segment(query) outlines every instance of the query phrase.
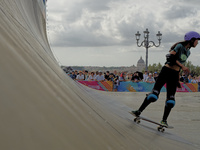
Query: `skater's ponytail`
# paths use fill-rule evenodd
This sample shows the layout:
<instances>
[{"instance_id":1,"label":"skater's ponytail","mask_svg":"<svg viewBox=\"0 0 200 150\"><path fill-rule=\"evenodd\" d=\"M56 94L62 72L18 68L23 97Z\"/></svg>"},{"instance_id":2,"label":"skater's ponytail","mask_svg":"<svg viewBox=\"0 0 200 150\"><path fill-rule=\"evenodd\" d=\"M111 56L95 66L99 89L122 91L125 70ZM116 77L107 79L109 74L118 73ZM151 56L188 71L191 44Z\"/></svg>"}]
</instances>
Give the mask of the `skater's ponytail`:
<instances>
[{"instance_id":1,"label":"skater's ponytail","mask_svg":"<svg viewBox=\"0 0 200 150\"><path fill-rule=\"evenodd\" d=\"M178 42L173 45L172 46L169 51L170 52L179 44L183 44L181 45L186 46L189 42L190 44L191 45L191 41L180 41L182 42ZM189 47L191 48L193 46ZM194 43L194 42L193 41L193 43Z\"/></svg>"}]
</instances>

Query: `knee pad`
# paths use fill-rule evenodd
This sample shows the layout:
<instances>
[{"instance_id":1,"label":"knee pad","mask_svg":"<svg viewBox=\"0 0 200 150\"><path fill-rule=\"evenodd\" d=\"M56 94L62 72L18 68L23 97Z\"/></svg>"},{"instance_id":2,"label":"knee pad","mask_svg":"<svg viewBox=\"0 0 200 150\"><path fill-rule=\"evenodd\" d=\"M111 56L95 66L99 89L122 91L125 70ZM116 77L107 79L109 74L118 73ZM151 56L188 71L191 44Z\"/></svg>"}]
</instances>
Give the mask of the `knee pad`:
<instances>
[{"instance_id":1,"label":"knee pad","mask_svg":"<svg viewBox=\"0 0 200 150\"><path fill-rule=\"evenodd\" d=\"M148 101L153 102L157 101L158 97L156 94L152 93L150 93L149 95L148 93L147 99Z\"/></svg>"},{"instance_id":2,"label":"knee pad","mask_svg":"<svg viewBox=\"0 0 200 150\"><path fill-rule=\"evenodd\" d=\"M167 100L166 103L166 107L173 108L175 105L175 100L171 99L173 100Z\"/></svg>"}]
</instances>

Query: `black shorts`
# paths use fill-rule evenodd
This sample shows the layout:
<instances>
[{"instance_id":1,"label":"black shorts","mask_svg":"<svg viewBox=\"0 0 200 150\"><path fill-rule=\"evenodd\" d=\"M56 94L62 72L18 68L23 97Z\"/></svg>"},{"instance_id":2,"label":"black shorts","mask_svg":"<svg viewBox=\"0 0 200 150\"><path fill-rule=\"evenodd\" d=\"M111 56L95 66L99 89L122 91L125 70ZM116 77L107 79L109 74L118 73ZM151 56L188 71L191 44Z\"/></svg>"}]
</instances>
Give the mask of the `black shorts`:
<instances>
[{"instance_id":1,"label":"black shorts","mask_svg":"<svg viewBox=\"0 0 200 150\"><path fill-rule=\"evenodd\" d=\"M165 66L164 66L161 71L155 84L153 90L155 90L159 92L159 94L162 87L163 87L166 82L167 95L167 99L170 99L170 97L175 95L176 91L179 81L179 71L176 71Z\"/></svg>"}]
</instances>

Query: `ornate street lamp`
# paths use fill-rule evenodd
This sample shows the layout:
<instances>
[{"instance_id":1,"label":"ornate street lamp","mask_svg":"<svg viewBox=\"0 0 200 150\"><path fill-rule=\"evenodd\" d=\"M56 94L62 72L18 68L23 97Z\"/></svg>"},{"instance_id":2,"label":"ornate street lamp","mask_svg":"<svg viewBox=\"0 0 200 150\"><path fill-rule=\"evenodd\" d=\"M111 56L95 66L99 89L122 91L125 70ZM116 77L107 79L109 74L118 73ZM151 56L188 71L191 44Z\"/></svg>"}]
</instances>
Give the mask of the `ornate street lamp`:
<instances>
[{"instance_id":1,"label":"ornate street lamp","mask_svg":"<svg viewBox=\"0 0 200 150\"><path fill-rule=\"evenodd\" d=\"M141 35L138 30L136 34L135 34L137 42L137 46L140 47L142 46L146 48L146 64L145 71L148 71L148 48L155 46L155 47L159 47L161 43L162 35L159 30L158 33L156 35L159 42L159 43L157 46L153 41L149 41L149 32L147 28L145 32L144 30L144 39L140 45L139 46L140 35Z\"/></svg>"}]
</instances>

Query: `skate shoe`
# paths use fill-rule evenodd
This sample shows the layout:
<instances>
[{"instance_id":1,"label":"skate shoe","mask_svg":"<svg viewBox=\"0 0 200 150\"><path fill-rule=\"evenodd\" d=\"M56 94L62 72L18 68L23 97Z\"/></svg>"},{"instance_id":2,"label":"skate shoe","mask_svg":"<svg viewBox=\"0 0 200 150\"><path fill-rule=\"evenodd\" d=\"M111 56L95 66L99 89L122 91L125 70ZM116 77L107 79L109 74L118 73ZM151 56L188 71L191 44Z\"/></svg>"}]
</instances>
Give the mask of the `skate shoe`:
<instances>
[{"instance_id":1,"label":"skate shoe","mask_svg":"<svg viewBox=\"0 0 200 150\"><path fill-rule=\"evenodd\" d=\"M135 111L131 111L131 113L135 115L137 117L139 117L141 113L141 111L137 110Z\"/></svg>"},{"instance_id":2,"label":"skate shoe","mask_svg":"<svg viewBox=\"0 0 200 150\"><path fill-rule=\"evenodd\" d=\"M162 120L161 123L163 126L168 127L168 124L166 120Z\"/></svg>"}]
</instances>

